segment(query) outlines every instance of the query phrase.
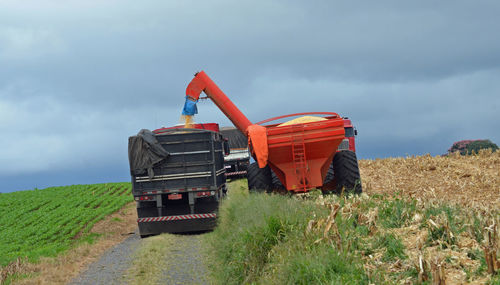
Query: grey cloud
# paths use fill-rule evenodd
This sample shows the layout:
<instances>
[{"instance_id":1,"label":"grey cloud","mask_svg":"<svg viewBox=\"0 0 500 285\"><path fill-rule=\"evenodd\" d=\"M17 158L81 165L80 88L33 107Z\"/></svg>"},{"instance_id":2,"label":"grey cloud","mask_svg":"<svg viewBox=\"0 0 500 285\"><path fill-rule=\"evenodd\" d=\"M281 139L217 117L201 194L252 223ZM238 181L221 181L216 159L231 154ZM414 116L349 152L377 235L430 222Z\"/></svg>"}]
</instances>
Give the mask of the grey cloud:
<instances>
[{"instance_id":1,"label":"grey cloud","mask_svg":"<svg viewBox=\"0 0 500 285\"><path fill-rule=\"evenodd\" d=\"M419 5L412 4L402 5L396 0L360 5L343 1L319 1L312 5L295 2L276 1L270 4L250 2L226 2L209 3L183 2L155 2L152 6L120 5L119 9L97 4L81 11L68 9L33 19L22 19L29 21L49 21L63 39L70 42L68 54L61 59L63 64L76 60L71 71L55 64L50 73L75 74L75 78L69 82L94 80L94 72L101 69L110 79L104 87L119 87L119 81L133 78L144 81L141 73L156 83L161 82L160 74L169 75L171 86L182 77L173 76L171 66L175 66L177 71L192 71L204 66L213 66L230 74L241 71L246 75L253 76L263 71L276 68L286 69L305 77L337 77L364 80L414 80L448 76L498 65L500 42L494 35L499 27L496 17L500 9L498 3L460 1L446 4L423 2ZM118 71L129 73L116 78L112 75Z\"/></svg>"},{"instance_id":2,"label":"grey cloud","mask_svg":"<svg viewBox=\"0 0 500 285\"><path fill-rule=\"evenodd\" d=\"M96 1L64 2L46 1L0 2L0 130L5 136L0 142L0 163L13 166L0 168L0 180L28 173L39 178L41 172L52 178L50 171L73 169L67 176L72 178L76 170L88 173L93 169L126 169L126 138L141 129L177 124L185 89L195 71L204 69L253 122L283 114L307 111L333 111L352 118L360 131L358 150L361 157L368 158L383 156L426 153L440 154L455 140L469 138L489 138L499 143L498 129L500 57L500 39L496 35L500 27L500 4L496 1L366 1L362 3L350 1L151 1L147 3L130 1ZM230 124L229 120L210 102L200 103L197 121ZM123 179L123 173L110 171L111 178Z\"/></svg>"}]
</instances>

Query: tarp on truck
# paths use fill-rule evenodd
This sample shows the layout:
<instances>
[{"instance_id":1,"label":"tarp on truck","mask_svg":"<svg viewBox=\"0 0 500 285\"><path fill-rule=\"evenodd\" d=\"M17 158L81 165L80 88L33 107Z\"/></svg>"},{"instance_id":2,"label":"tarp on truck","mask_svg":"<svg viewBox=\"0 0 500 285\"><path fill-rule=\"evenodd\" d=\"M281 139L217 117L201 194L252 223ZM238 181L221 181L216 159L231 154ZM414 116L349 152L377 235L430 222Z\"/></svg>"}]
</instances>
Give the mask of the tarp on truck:
<instances>
[{"instance_id":1,"label":"tarp on truck","mask_svg":"<svg viewBox=\"0 0 500 285\"><path fill-rule=\"evenodd\" d=\"M169 156L169 154L157 140L153 132L143 128L136 136L129 137L128 152L131 174L134 175L139 175L147 172L150 179L154 176L153 167L155 164L163 160Z\"/></svg>"},{"instance_id":2,"label":"tarp on truck","mask_svg":"<svg viewBox=\"0 0 500 285\"><path fill-rule=\"evenodd\" d=\"M247 148L248 146L248 140L246 136L241 133L241 131L236 128L232 127L222 127L220 131L223 137L228 139L229 146L231 149L236 148Z\"/></svg>"}]
</instances>

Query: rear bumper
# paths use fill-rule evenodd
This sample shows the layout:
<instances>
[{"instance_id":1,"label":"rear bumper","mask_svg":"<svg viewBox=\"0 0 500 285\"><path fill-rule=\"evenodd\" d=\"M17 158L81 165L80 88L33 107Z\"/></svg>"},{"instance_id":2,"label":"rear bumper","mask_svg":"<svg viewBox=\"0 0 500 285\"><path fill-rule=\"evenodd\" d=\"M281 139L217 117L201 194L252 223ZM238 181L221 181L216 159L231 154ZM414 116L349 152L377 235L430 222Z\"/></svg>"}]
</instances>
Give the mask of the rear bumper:
<instances>
[{"instance_id":1,"label":"rear bumper","mask_svg":"<svg viewBox=\"0 0 500 285\"><path fill-rule=\"evenodd\" d=\"M235 177L233 176L243 177L247 175L247 171L249 163L249 162L248 158L244 160L239 160L225 161L225 171L226 169L225 176L228 177Z\"/></svg>"},{"instance_id":2,"label":"rear bumper","mask_svg":"<svg viewBox=\"0 0 500 285\"><path fill-rule=\"evenodd\" d=\"M226 177L239 176L245 176L247 175L247 171L246 170L244 171L239 171L231 172L227 172L225 173Z\"/></svg>"},{"instance_id":3,"label":"rear bumper","mask_svg":"<svg viewBox=\"0 0 500 285\"><path fill-rule=\"evenodd\" d=\"M217 213L207 213L205 214L195 214L171 216L152 217L138 218L139 235L151 235L163 233L180 233L201 231L212 230L216 225L216 221Z\"/></svg>"}]
</instances>

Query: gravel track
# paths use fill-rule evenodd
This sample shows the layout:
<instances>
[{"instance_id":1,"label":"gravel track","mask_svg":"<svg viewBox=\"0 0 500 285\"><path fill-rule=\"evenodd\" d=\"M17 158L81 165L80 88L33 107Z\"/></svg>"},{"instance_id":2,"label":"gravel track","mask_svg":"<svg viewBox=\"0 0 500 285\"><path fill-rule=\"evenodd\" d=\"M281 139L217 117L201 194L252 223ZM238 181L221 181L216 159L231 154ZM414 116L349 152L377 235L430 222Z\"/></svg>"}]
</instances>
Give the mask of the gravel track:
<instances>
[{"instance_id":1,"label":"gravel track","mask_svg":"<svg viewBox=\"0 0 500 285\"><path fill-rule=\"evenodd\" d=\"M105 252L100 259L89 266L88 269L81 274L70 283L71 285L104 284L125 284L124 276L127 270L131 265L134 251L140 247L141 239L137 233L135 233L116 246Z\"/></svg>"},{"instance_id":2,"label":"gravel track","mask_svg":"<svg viewBox=\"0 0 500 285\"><path fill-rule=\"evenodd\" d=\"M164 271L159 273L158 284L209 284L207 277L207 270L205 266L203 252L201 242L203 234L173 234L168 237L167 249L164 258L166 265ZM115 246L103 254L101 258L92 264L81 274L70 282L71 285L102 284L127 284L127 270L131 267L136 250L139 249L145 240L141 239L137 232L121 243Z\"/></svg>"},{"instance_id":3,"label":"gravel track","mask_svg":"<svg viewBox=\"0 0 500 285\"><path fill-rule=\"evenodd\" d=\"M161 284L171 284L175 285L180 284L209 284L207 276L207 268L205 267L202 244L202 234L184 234L182 235L172 235L172 244L169 248L166 256L165 257L166 265L165 269L162 273Z\"/></svg>"}]
</instances>

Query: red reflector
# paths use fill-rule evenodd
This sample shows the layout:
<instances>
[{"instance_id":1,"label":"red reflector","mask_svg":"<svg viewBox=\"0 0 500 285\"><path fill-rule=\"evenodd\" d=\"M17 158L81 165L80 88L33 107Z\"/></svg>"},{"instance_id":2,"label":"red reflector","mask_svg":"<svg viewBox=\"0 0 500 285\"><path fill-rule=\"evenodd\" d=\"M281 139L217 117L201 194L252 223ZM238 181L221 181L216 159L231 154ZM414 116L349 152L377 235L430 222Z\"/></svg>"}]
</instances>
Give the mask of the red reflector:
<instances>
[{"instance_id":1,"label":"red reflector","mask_svg":"<svg viewBox=\"0 0 500 285\"><path fill-rule=\"evenodd\" d=\"M196 194L198 197L205 196L210 196L215 194L208 191L205 192L205 191L201 192L197 192Z\"/></svg>"},{"instance_id":2,"label":"red reflector","mask_svg":"<svg viewBox=\"0 0 500 285\"><path fill-rule=\"evenodd\" d=\"M177 200L182 199L182 194L170 194L169 196L168 194L168 199L171 200Z\"/></svg>"}]
</instances>

